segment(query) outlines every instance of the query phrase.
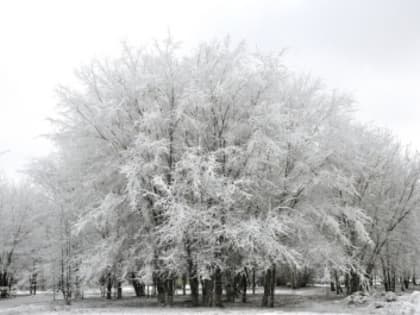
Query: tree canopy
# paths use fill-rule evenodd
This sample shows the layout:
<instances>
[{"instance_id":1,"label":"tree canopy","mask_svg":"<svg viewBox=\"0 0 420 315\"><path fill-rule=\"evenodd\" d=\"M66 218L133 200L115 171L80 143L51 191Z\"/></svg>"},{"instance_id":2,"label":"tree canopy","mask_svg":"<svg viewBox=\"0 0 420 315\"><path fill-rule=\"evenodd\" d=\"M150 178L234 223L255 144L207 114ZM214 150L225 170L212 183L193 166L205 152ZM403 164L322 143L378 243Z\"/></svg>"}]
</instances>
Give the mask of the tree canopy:
<instances>
[{"instance_id":1,"label":"tree canopy","mask_svg":"<svg viewBox=\"0 0 420 315\"><path fill-rule=\"evenodd\" d=\"M249 51L244 43L234 45L228 40L203 43L188 54L171 38L151 46L138 49L124 44L120 58L93 62L78 71L79 89L58 88L60 117L54 121L55 131L50 137L56 145L56 152L32 164L28 172L55 215L56 239L54 246L61 249L60 260L67 265L68 290L77 283L93 284L106 274L112 274L117 283L129 279L156 285L160 303L171 303L175 280L187 276L194 304L198 304L198 281L215 292L217 306L221 303L222 286L235 283L235 277L255 272L263 278L265 292L263 304L268 305L269 285L276 276L276 266L294 275L310 268L321 278L323 273L345 277L346 289L350 293L368 285L375 270L394 270L394 274L414 275L413 262L419 257L412 242L417 239L416 225L418 221L420 168L418 155L401 144L388 131L362 125L353 119L353 100L347 95L329 90L316 78L291 72L283 63L282 54L267 54Z\"/></svg>"}]
</instances>

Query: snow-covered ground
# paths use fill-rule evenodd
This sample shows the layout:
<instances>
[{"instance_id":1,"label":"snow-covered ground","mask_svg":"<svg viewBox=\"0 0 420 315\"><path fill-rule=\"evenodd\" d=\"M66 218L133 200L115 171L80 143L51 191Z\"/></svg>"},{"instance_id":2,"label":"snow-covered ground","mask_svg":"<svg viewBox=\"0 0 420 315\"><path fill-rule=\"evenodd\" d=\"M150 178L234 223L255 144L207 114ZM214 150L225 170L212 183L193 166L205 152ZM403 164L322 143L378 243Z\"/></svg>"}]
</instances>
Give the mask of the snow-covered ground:
<instances>
[{"instance_id":1,"label":"snow-covered ground","mask_svg":"<svg viewBox=\"0 0 420 315\"><path fill-rule=\"evenodd\" d=\"M360 315L364 314L381 315L411 315L420 314L420 291L397 296L397 300L392 302L386 302L386 296L379 294L369 297L368 301L362 305L348 304L349 299L323 299L316 295L307 295L319 292L315 290L300 290L296 292L285 289L282 295L278 295L278 306L273 309L263 309L251 300L249 307L240 304L227 307L223 309L211 308L194 308L186 307L181 304L174 307L158 307L153 299L138 299L128 297L122 300L115 300L109 301L98 298L91 298L75 302L70 306L63 305L62 301L53 302L51 294L40 294L36 296L20 296L8 299L0 299L0 315L22 315L29 314L33 315L74 314L96 315L100 314L109 315L118 314L135 315L157 314L179 315L183 314L216 315L222 314L243 315L259 314L270 315L278 314L291 315L313 315L317 314L330 315ZM289 304L281 304L285 297L293 292L298 293L294 296L306 296L306 298L298 300Z\"/></svg>"}]
</instances>

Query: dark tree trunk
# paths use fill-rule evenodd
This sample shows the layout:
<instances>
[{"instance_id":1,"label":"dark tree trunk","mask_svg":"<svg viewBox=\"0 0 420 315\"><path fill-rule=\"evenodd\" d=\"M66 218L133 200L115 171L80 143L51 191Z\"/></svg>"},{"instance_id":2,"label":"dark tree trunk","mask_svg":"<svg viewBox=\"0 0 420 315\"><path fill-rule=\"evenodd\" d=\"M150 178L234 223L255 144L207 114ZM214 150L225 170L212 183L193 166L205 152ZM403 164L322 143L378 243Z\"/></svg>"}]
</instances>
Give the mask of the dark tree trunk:
<instances>
[{"instance_id":1,"label":"dark tree trunk","mask_svg":"<svg viewBox=\"0 0 420 315\"><path fill-rule=\"evenodd\" d=\"M351 270L347 275L346 273L346 285L347 295L349 295L361 289L360 277L355 271Z\"/></svg>"},{"instance_id":2,"label":"dark tree trunk","mask_svg":"<svg viewBox=\"0 0 420 315\"><path fill-rule=\"evenodd\" d=\"M242 289L242 302L245 303L247 302L247 288L248 280L245 273L241 275Z\"/></svg>"},{"instance_id":3,"label":"dark tree trunk","mask_svg":"<svg viewBox=\"0 0 420 315\"><path fill-rule=\"evenodd\" d=\"M272 268L271 282L270 293L270 301L269 305L270 307L274 307L275 294L276 278L276 267L273 263Z\"/></svg>"},{"instance_id":4,"label":"dark tree trunk","mask_svg":"<svg viewBox=\"0 0 420 315\"><path fill-rule=\"evenodd\" d=\"M213 280L211 279L204 279L202 282L202 302L203 306L212 306L213 304Z\"/></svg>"},{"instance_id":5,"label":"dark tree trunk","mask_svg":"<svg viewBox=\"0 0 420 315\"><path fill-rule=\"evenodd\" d=\"M112 297L112 279L111 274L108 274L107 279L107 292L106 297L107 299L111 299Z\"/></svg>"},{"instance_id":6,"label":"dark tree trunk","mask_svg":"<svg viewBox=\"0 0 420 315\"><path fill-rule=\"evenodd\" d=\"M139 283L137 279L135 279L136 275L135 272L132 272L131 275L132 280L131 281L136 297L140 297Z\"/></svg>"},{"instance_id":7,"label":"dark tree trunk","mask_svg":"<svg viewBox=\"0 0 420 315\"><path fill-rule=\"evenodd\" d=\"M77 299L81 298L82 294L81 296L80 281L79 276L76 276L75 281L75 292L74 296L76 300Z\"/></svg>"},{"instance_id":8,"label":"dark tree trunk","mask_svg":"<svg viewBox=\"0 0 420 315\"><path fill-rule=\"evenodd\" d=\"M262 306L265 307L274 307L275 296L276 278L276 266L274 263L271 268L267 269L263 275L264 287L264 291L262 301Z\"/></svg>"},{"instance_id":9,"label":"dark tree trunk","mask_svg":"<svg viewBox=\"0 0 420 315\"><path fill-rule=\"evenodd\" d=\"M390 289L389 276L388 278L389 274L388 272L387 274L387 271L385 267L384 265L383 268L383 282L385 291L389 291Z\"/></svg>"},{"instance_id":10,"label":"dark tree trunk","mask_svg":"<svg viewBox=\"0 0 420 315\"><path fill-rule=\"evenodd\" d=\"M35 273L36 274L32 274L30 278L30 295L36 295L37 285L37 274ZM7 279L4 280L7 282Z\"/></svg>"},{"instance_id":11,"label":"dark tree trunk","mask_svg":"<svg viewBox=\"0 0 420 315\"><path fill-rule=\"evenodd\" d=\"M166 280L166 285L167 303L169 305L173 305L174 295L174 281L172 277Z\"/></svg>"},{"instance_id":12,"label":"dark tree trunk","mask_svg":"<svg viewBox=\"0 0 420 315\"><path fill-rule=\"evenodd\" d=\"M157 296L157 285L156 281L154 281L152 287L152 291L151 296L153 297Z\"/></svg>"},{"instance_id":13,"label":"dark tree trunk","mask_svg":"<svg viewBox=\"0 0 420 315\"><path fill-rule=\"evenodd\" d=\"M186 290L187 278L187 274L184 273L182 276L182 293L184 297L186 294Z\"/></svg>"},{"instance_id":14,"label":"dark tree trunk","mask_svg":"<svg viewBox=\"0 0 420 315\"><path fill-rule=\"evenodd\" d=\"M375 269L374 278L374 286L376 290L377 280L376 282L377 277L377 273Z\"/></svg>"},{"instance_id":15,"label":"dark tree trunk","mask_svg":"<svg viewBox=\"0 0 420 315\"><path fill-rule=\"evenodd\" d=\"M226 281L225 285L226 297L227 302L232 302L232 304L235 300L235 278L229 270L227 273L226 271Z\"/></svg>"},{"instance_id":16,"label":"dark tree trunk","mask_svg":"<svg viewBox=\"0 0 420 315\"><path fill-rule=\"evenodd\" d=\"M392 274L392 288L391 290L395 292L396 284L396 273L394 268L393 267Z\"/></svg>"},{"instance_id":17,"label":"dark tree trunk","mask_svg":"<svg viewBox=\"0 0 420 315\"><path fill-rule=\"evenodd\" d=\"M404 281L404 283L405 289L409 289L409 278L405 278Z\"/></svg>"},{"instance_id":18,"label":"dark tree trunk","mask_svg":"<svg viewBox=\"0 0 420 315\"><path fill-rule=\"evenodd\" d=\"M264 290L262 300L262 305L263 307L267 307L269 304L269 299L271 287L271 269L267 269L263 274L263 284Z\"/></svg>"},{"instance_id":19,"label":"dark tree trunk","mask_svg":"<svg viewBox=\"0 0 420 315\"><path fill-rule=\"evenodd\" d=\"M132 283L135 293L136 297L140 297L145 296L145 285L139 281L139 280L135 278L135 274L133 271L132 276Z\"/></svg>"},{"instance_id":20,"label":"dark tree trunk","mask_svg":"<svg viewBox=\"0 0 420 315\"><path fill-rule=\"evenodd\" d=\"M389 268L388 265L387 265L383 263L383 267L382 265L383 271L383 279L385 291L395 291L396 281L396 274L394 268Z\"/></svg>"},{"instance_id":21,"label":"dark tree trunk","mask_svg":"<svg viewBox=\"0 0 420 315\"><path fill-rule=\"evenodd\" d=\"M6 271L2 272L0 272L0 286L8 286L8 276Z\"/></svg>"},{"instance_id":22,"label":"dark tree trunk","mask_svg":"<svg viewBox=\"0 0 420 315\"><path fill-rule=\"evenodd\" d=\"M197 266L194 262L192 256L190 244L188 238L184 244L187 255L187 259L188 277L190 286L191 294L192 306L199 306L199 281L197 271Z\"/></svg>"},{"instance_id":23,"label":"dark tree trunk","mask_svg":"<svg viewBox=\"0 0 420 315\"><path fill-rule=\"evenodd\" d=\"M12 275L9 275L7 278L7 283L10 291L12 289L12 285L14 281L14 279Z\"/></svg>"},{"instance_id":24,"label":"dark tree trunk","mask_svg":"<svg viewBox=\"0 0 420 315\"><path fill-rule=\"evenodd\" d=\"M366 268L366 274L369 279L371 279L375 268L375 264L373 263L369 263Z\"/></svg>"},{"instance_id":25,"label":"dark tree trunk","mask_svg":"<svg viewBox=\"0 0 420 315\"><path fill-rule=\"evenodd\" d=\"M240 274L236 274L238 275L231 277L232 281L232 297L231 301L234 302L237 297L239 297L239 288L241 280L241 278Z\"/></svg>"},{"instance_id":26,"label":"dark tree trunk","mask_svg":"<svg viewBox=\"0 0 420 315\"><path fill-rule=\"evenodd\" d=\"M223 289L222 273L220 269L220 268L217 267L215 271L215 277L214 275L215 281L215 306L219 307L223 307L222 299Z\"/></svg>"},{"instance_id":27,"label":"dark tree trunk","mask_svg":"<svg viewBox=\"0 0 420 315\"><path fill-rule=\"evenodd\" d=\"M119 281L117 283L117 299L121 299L122 297L122 283L123 282Z\"/></svg>"},{"instance_id":28,"label":"dark tree trunk","mask_svg":"<svg viewBox=\"0 0 420 315\"><path fill-rule=\"evenodd\" d=\"M156 277L156 281L157 295L158 303L162 305L166 305L166 296L167 292L166 287L167 289L166 282L162 277L163 276L159 275L157 276Z\"/></svg>"},{"instance_id":29,"label":"dark tree trunk","mask_svg":"<svg viewBox=\"0 0 420 315\"><path fill-rule=\"evenodd\" d=\"M191 292L192 306L199 306L199 283L198 279L196 275L192 275L189 279L190 288Z\"/></svg>"},{"instance_id":30,"label":"dark tree trunk","mask_svg":"<svg viewBox=\"0 0 420 315\"><path fill-rule=\"evenodd\" d=\"M186 249L188 257L187 261L188 271L188 275L190 287L191 292L192 306L199 306L199 282L197 272L197 267L194 263L191 257L191 252L189 247L187 243L186 248Z\"/></svg>"},{"instance_id":31,"label":"dark tree trunk","mask_svg":"<svg viewBox=\"0 0 420 315\"><path fill-rule=\"evenodd\" d=\"M202 305L205 306L206 306L207 298L207 285L206 280L208 279L203 279L205 280L201 280L202 292Z\"/></svg>"},{"instance_id":32,"label":"dark tree trunk","mask_svg":"<svg viewBox=\"0 0 420 315\"><path fill-rule=\"evenodd\" d=\"M334 271L334 278L336 290L336 294L339 295L342 293L343 293L343 288L342 290L341 286L338 273L337 271Z\"/></svg>"},{"instance_id":33,"label":"dark tree trunk","mask_svg":"<svg viewBox=\"0 0 420 315\"><path fill-rule=\"evenodd\" d=\"M252 294L255 295L256 287L256 273L255 268L253 268L252 275Z\"/></svg>"}]
</instances>

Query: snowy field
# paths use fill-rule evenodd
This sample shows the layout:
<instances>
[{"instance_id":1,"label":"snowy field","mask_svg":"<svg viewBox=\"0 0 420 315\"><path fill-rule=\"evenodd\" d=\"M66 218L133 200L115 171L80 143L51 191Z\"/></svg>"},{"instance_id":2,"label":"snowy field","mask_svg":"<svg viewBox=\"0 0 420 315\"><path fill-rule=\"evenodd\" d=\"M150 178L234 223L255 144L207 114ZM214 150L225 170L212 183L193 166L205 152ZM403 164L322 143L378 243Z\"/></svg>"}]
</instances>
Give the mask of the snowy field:
<instances>
[{"instance_id":1,"label":"snowy field","mask_svg":"<svg viewBox=\"0 0 420 315\"><path fill-rule=\"evenodd\" d=\"M178 297L174 307L159 307L156 303L155 299L126 297L121 300L115 300L109 301L104 299L93 297L74 302L71 306L66 306L59 300L53 302L50 294L40 294L36 296L19 296L15 298L0 300L0 315L49 314L86 314L90 315L105 314L125 314L129 315L164 314L176 315L185 314L198 314L207 315L230 314L240 315L263 314L267 315L282 314L294 315L335 314L359 315L363 314L382 315L409 315L420 314L420 292L416 291L397 296L397 301L387 303L381 293L369 298L367 302L361 305L350 304L347 299L318 295L324 292L317 288L292 291L294 290L282 289L276 296L276 307L272 309L262 309L258 305L261 296L250 297L250 301L245 305L240 303L228 305L223 309L211 308L194 308L186 307L182 297Z\"/></svg>"}]
</instances>

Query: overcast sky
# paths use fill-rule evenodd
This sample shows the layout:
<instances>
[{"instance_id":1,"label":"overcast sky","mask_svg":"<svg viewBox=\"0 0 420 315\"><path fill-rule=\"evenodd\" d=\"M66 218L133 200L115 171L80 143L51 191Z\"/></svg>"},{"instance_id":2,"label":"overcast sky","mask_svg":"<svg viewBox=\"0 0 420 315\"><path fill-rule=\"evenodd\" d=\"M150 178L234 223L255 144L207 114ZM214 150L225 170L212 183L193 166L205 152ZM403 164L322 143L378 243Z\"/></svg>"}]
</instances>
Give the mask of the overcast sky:
<instances>
[{"instance_id":1,"label":"overcast sky","mask_svg":"<svg viewBox=\"0 0 420 315\"><path fill-rule=\"evenodd\" d=\"M288 48L285 63L295 70L308 72L323 79L327 86L351 93L357 101L358 119L389 128L405 143L410 143L420 149L420 93L420 0L325 0L249 1L243 0L139 1L71 0L32 1L2 0L0 4L0 151L10 150L0 157L0 169L13 178L19 178L18 172L31 158L48 154L52 148L40 135L47 133L50 127L45 118L53 114L56 101L54 90L58 84L72 85L74 70L94 57L117 56L121 41L139 45L164 37L168 30L188 48L203 40L221 38L228 34L235 40L246 40L250 48L256 47L264 51L277 51Z\"/></svg>"}]
</instances>

